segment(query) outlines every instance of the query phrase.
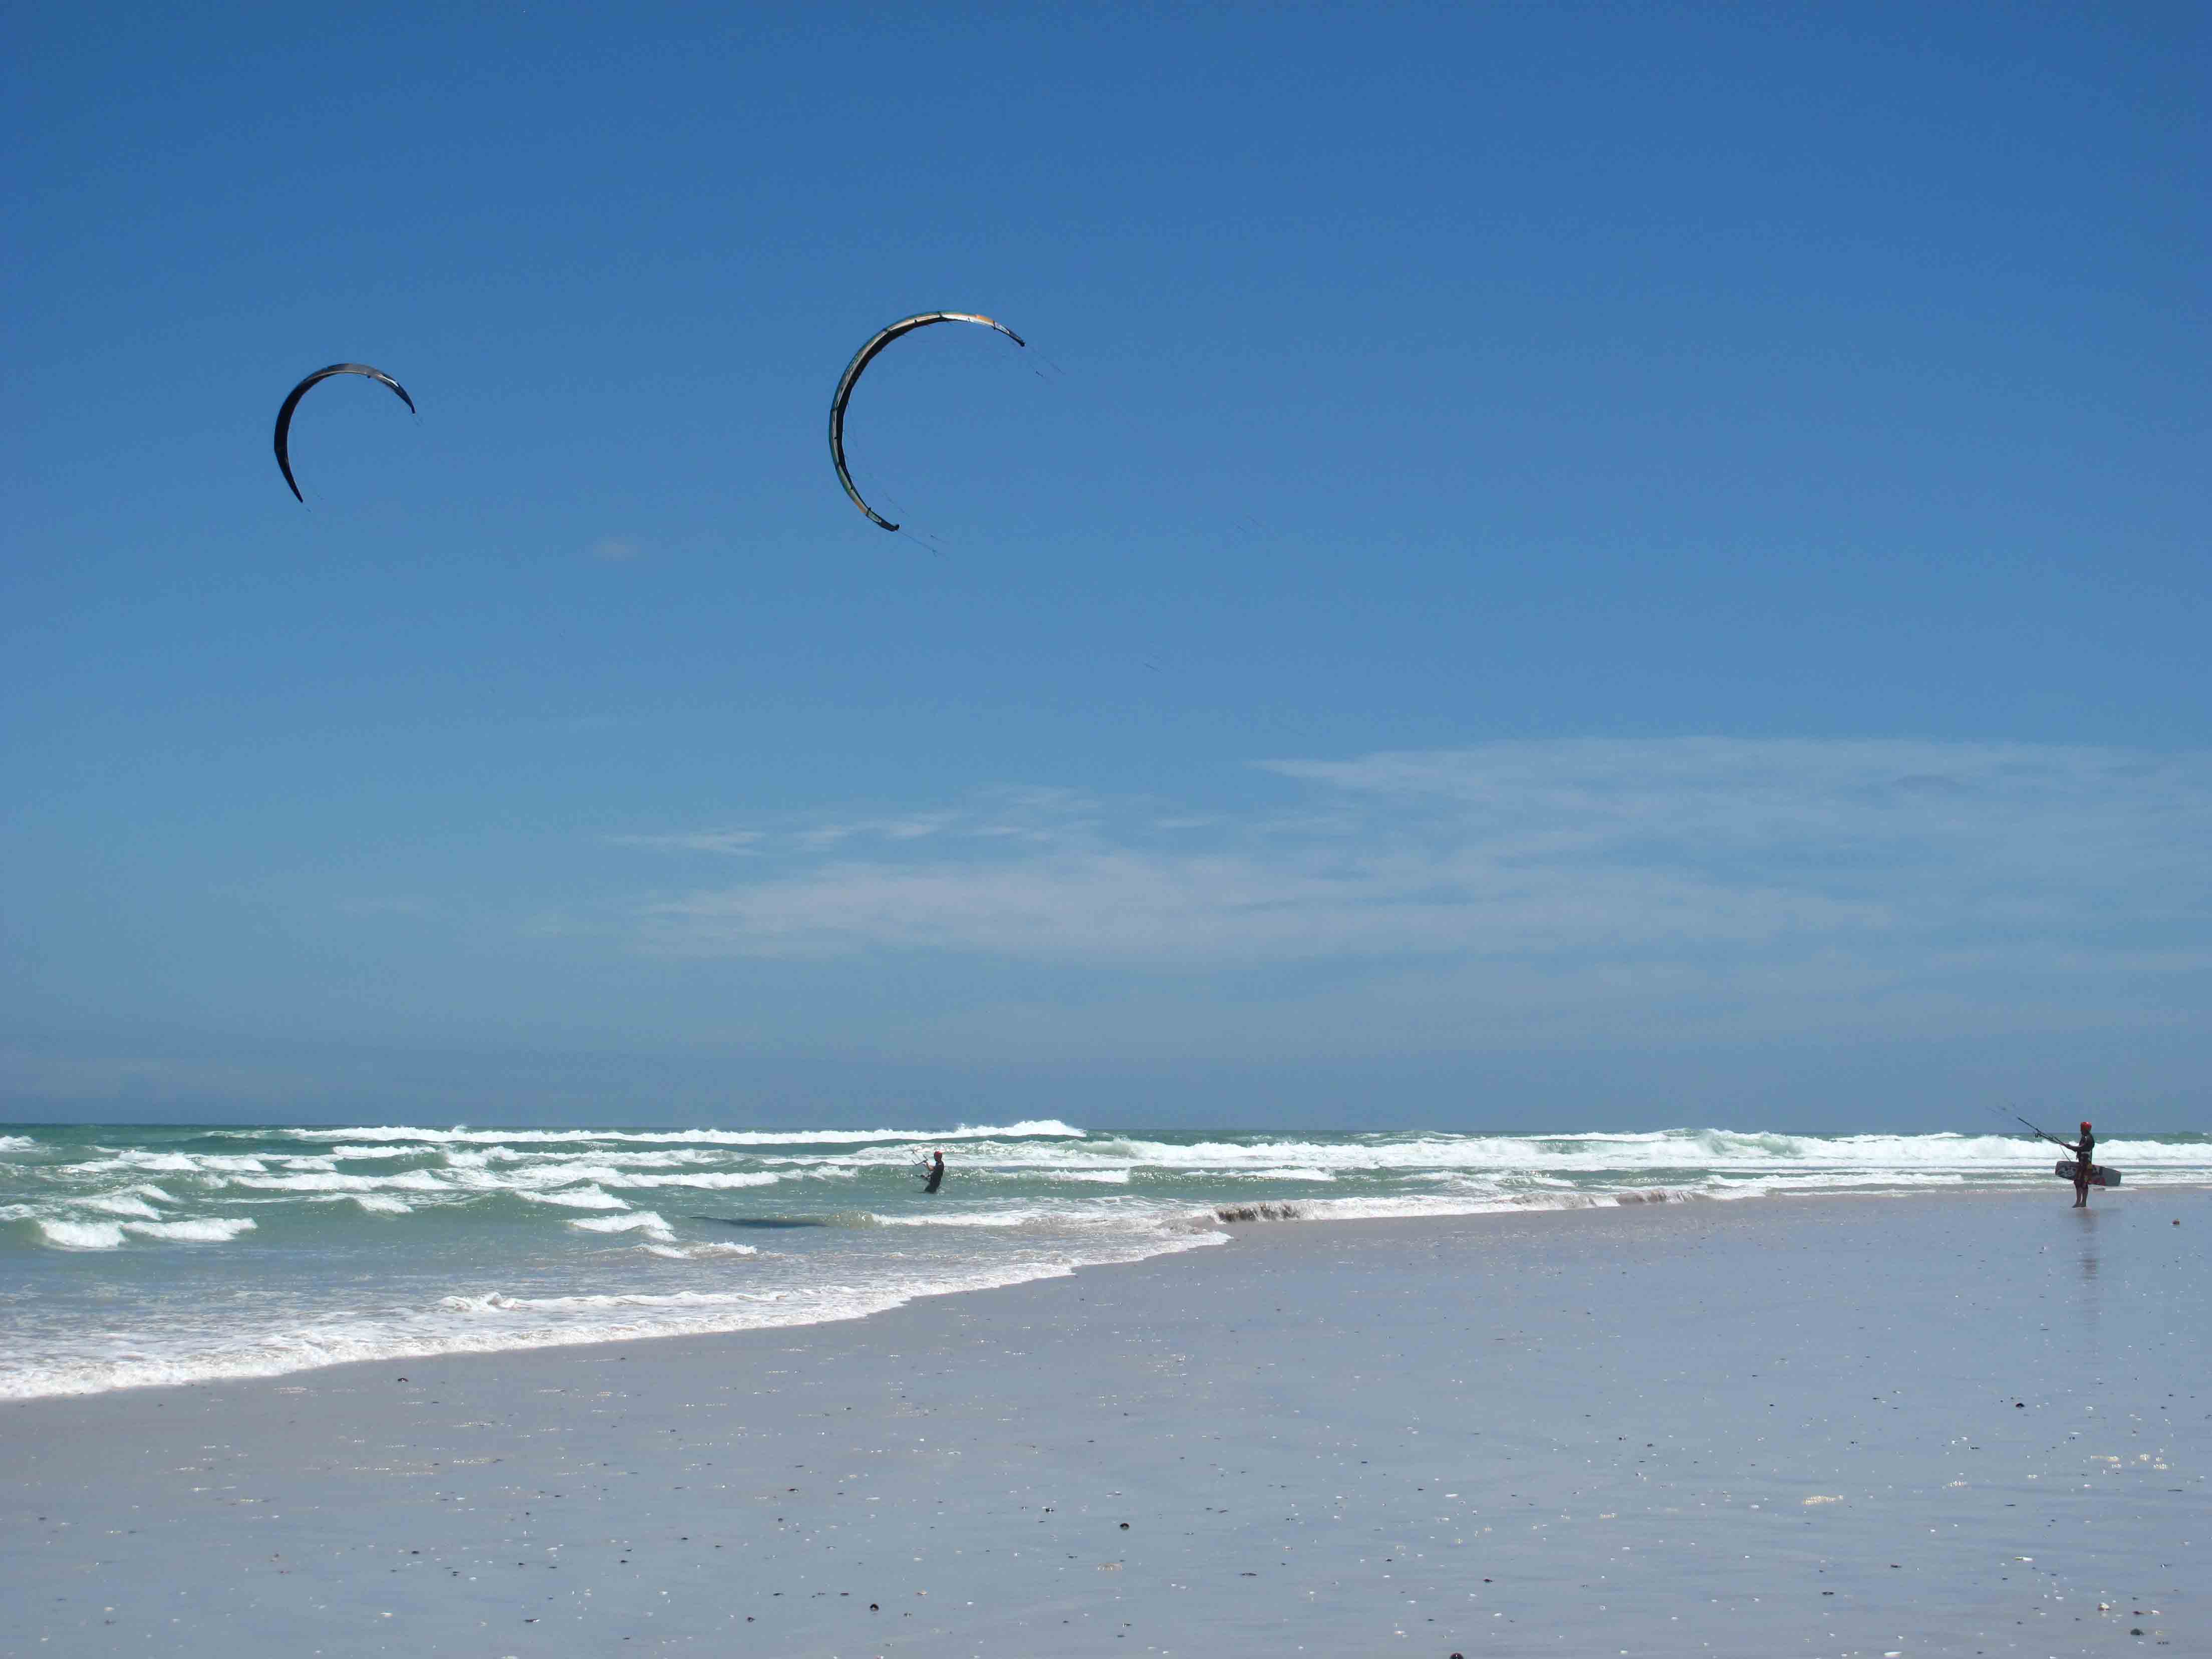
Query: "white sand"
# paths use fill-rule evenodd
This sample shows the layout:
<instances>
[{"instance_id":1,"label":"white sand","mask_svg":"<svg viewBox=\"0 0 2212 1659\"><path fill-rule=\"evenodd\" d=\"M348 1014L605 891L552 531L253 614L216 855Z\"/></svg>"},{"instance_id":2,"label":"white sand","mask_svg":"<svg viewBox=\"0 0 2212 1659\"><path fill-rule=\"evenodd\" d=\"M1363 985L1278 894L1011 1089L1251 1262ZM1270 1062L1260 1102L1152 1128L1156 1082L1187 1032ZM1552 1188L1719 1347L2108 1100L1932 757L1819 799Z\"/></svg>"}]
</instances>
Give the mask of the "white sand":
<instances>
[{"instance_id":1,"label":"white sand","mask_svg":"<svg viewBox=\"0 0 2212 1659\"><path fill-rule=\"evenodd\" d=\"M0 1409L0 1652L97 1655L914 1655L2082 1654L2212 1651L2212 1194L2118 1195L2080 1215L2057 1183L2047 1196L1749 1201L1426 1222L1257 1224L1226 1247L804 1330L342 1368L279 1379L29 1402Z\"/></svg>"}]
</instances>

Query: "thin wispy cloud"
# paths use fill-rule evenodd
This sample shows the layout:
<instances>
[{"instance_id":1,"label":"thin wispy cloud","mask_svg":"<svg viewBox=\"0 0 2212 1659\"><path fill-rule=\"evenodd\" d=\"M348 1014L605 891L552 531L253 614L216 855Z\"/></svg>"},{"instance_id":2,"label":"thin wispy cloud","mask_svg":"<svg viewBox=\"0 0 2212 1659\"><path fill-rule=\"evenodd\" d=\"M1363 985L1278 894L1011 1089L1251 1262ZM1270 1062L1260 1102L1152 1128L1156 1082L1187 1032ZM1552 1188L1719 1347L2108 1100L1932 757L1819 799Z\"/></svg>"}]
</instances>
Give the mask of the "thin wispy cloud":
<instances>
[{"instance_id":1,"label":"thin wispy cloud","mask_svg":"<svg viewBox=\"0 0 2212 1659\"><path fill-rule=\"evenodd\" d=\"M694 852L724 855L751 855L767 838L763 832L744 830L711 830L670 834L630 834L607 836L609 844L649 849Z\"/></svg>"},{"instance_id":2,"label":"thin wispy cloud","mask_svg":"<svg viewBox=\"0 0 2212 1659\"><path fill-rule=\"evenodd\" d=\"M1297 793L1290 799L1244 811L1012 790L915 813L763 828L743 848L757 859L744 880L696 885L639 902L633 914L639 948L678 957L837 958L913 951L1165 975L1304 962L1653 970L1670 962L1699 975L1759 973L1816 958L1963 971L1970 962L2186 973L2212 966L2212 757L2017 745L1716 739L1498 744L1465 750L1259 764ZM720 831L634 840L720 851Z\"/></svg>"}]
</instances>

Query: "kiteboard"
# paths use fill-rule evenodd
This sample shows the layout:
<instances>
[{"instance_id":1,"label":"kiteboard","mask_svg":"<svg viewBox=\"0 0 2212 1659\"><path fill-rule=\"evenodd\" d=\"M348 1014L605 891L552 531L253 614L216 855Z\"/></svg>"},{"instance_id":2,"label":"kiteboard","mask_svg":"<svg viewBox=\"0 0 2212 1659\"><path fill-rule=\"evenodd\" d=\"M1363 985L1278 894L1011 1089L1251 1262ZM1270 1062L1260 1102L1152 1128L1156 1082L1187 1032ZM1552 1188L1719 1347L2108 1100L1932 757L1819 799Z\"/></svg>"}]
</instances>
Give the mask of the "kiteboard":
<instances>
[{"instance_id":1,"label":"kiteboard","mask_svg":"<svg viewBox=\"0 0 2212 1659\"><path fill-rule=\"evenodd\" d=\"M2090 1184L2103 1187L2117 1187L2122 1183L2121 1173L2111 1167L2091 1164L2088 1179ZM2077 1165L2075 1160L2061 1160L2056 1164L2054 1173L2059 1177L2070 1181L2075 1178Z\"/></svg>"}]
</instances>

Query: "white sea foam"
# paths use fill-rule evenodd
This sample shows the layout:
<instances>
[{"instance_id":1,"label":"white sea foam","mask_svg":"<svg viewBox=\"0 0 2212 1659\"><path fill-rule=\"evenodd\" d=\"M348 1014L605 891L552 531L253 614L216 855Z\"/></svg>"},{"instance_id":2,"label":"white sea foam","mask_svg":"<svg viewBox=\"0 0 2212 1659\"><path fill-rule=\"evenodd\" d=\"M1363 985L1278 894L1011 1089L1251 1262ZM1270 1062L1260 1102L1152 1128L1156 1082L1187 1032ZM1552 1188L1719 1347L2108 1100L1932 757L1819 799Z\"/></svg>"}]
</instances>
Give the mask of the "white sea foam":
<instances>
[{"instance_id":1,"label":"white sea foam","mask_svg":"<svg viewBox=\"0 0 2212 1659\"><path fill-rule=\"evenodd\" d=\"M1525 1170L1587 1173L1694 1169L1753 1171L1794 1166L1895 1170L1920 1168L2028 1171L2048 1163L2048 1153L2032 1144L1998 1136L1965 1135L1810 1137L1705 1130L1553 1136L1424 1135L1316 1142L1287 1139L1176 1144L1121 1137L1085 1143L1068 1151L1078 1159L1101 1158L1156 1168L1228 1171L1241 1168L1300 1166L1342 1172L1437 1169ZM2183 1163L2203 1163L2203 1149L2160 1149Z\"/></svg>"},{"instance_id":2,"label":"white sea foam","mask_svg":"<svg viewBox=\"0 0 2212 1659\"><path fill-rule=\"evenodd\" d=\"M421 1192L450 1191L449 1185L428 1170L412 1170L386 1176L364 1176L328 1172L228 1176L225 1184L245 1190L299 1193L350 1193L390 1189Z\"/></svg>"},{"instance_id":3,"label":"white sea foam","mask_svg":"<svg viewBox=\"0 0 2212 1659\"><path fill-rule=\"evenodd\" d=\"M0 1134L0 1152L27 1151L34 1149L40 1144L31 1137Z\"/></svg>"},{"instance_id":4,"label":"white sea foam","mask_svg":"<svg viewBox=\"0 0 2212 1659\"><path fill-rule=\"evenodd\" d=\"M207 1337L176 1352L70 1358L0 1371L0 1399L101 1392L112 1389L276 1375L352 1361L490 1352L659 1336L799 1327L863 1317L926 1297L1069 1276L1081 1261L1028 1258L990 1266L955 1267L895 1283L864 1288L826 1286L808 1291L686 1292L649 1298L632 1294L565 1297L490 1295L447 1297L423 1314L390 1322L331 1322L308 1328L229 1338ZM1189 1233L1134 1241L1086 1258L1088 1261L1130 1261L1224 1242L1219 1233Z\"/></svg>"},{"instance_id":5,"label":"white sea foam","mask_svg":"<svg viewBox=\"0 0 2212 1659\"><path fill-rule=\"evenodd\" d=\"M125 1243L121 1224L112 1222L74 1222L44 1217L36 1223L46 1243L55 1247L73 1249L103 1249L118 1248Z\"/></svg>"},{"instance_id":6,"label":"white sea foam","mask_svg":"<svg viewBox=\"0 0 2212 1659\"><path fill-rule=\"evenodd\" d=\"M81 1162L1 1161L0 1239L26 1276L52 1275L0 1359L0 1396L291 1370L353 1358L503 1348L854 1316L905 1299L1223 1239L1224 1218L1324 1222L1849 1193L1923 1194L2050 1185L2055 1149L1998 1135L1820 1137L1711 1129L1539 1135L1449 1134L1082 1135L1059 1123L959 1131L685 1132L333 1129L303 1147L289 1130L115 1132ZM2100 1154L2127 1170L2127 1187L2099 1202L2124 1205L2146 1188L2212 1185L2212 1140L2105 1141ZM916 1150L946 1144L952 1177L939 1198L919 1198L910 1176ZM308 1250L181 1250L243 1235L250 1215ZM499 1285L510 1305L465 1314L435 1305L440 1291ZM147 1256L148 1273L59 1261L59 1252L118 1249ZM359 1310L361 1273L408 1305ZM759 1301L652 1301L678 1285ZM86 1143L41 1133L15 1137L76 1159ZM119 1355L106 1332L130 1330L134 1353ZM743 1234L746 1224L796 1231Z\"/></svg>"},{"instance_id":7,"label":"white sea foam","mask_svg":"<svg viewBox=\"0 0 2212 1659\"><path fill-rule=\"evenodd\" d=\"M1081 1137L1085 1132L1056 1120L1036 1120L1006 1126L961 1126L952 1129L677 1130L673 1131L471 1129L462 1127L438 1129L392 1125L330 1130L307 1127L259 1132L303 1139L331 1139L425 1144L618 1143L650 1144L694 1143L730 1146L776 1146L847 1144L873 1141L949 1142L996 1138Z\"/></svg>"},{"instance_id":8,"label":"white sea foam","mask_svg":"<svg viewBox=\"0 0 2212 1659\"><path fill-rule=\"evenodd\" d=\"M256 1228L255 1221L248 1218L209 1217L185 1220L165 1222L128 1222L122 1224L126 1233L157 1240L189 1243L224 1243Z\"/></svg>"},{"instance_id":9,"label":"white sea foam","mask_svg":"<svg viewBox=\"0 0 2212 1659\"><path fill-rule=\"evenodd\" d=\"M1125 1208L1093 1207L1090 1201L1071 1199L1031 1204L1008 1204L988 1209L944 1209L915 1216L866 1212L866 1225L921 1229L996 1230L1045 1227L1062 1227L1085 1232L1097 1231L1152 1231L1181 1211L1175 1206L1154 1203Z\"/></svg>"},{"instance_id":10,"label":"white sea foam","mask_svg":"<svg viewBox=\"0 0 2212 1659\"><path fill-rule=\"evenodd\" d=\"M643 1231L662 1238L673 1237L672 1230L662 1217L652 1211L634 1211L623 1214L572 1220L568 1225L580 1231L609 1234L634 1231Z\"/></svg>"},{"instance_id":11,"label":"white sea foam","mask_svg":"<svg viewBox=\"0 0 2212 1659\"><path fill-rule=\"evenodd\" d=\"M196 1159L186 1154L136 1151L68 1165L56 1166L46 1173L65 1176L82 1176L126 1170L187 1174L198 1173L201 1167ZM258 1160L253 1160L256 1168L261 1167Z\"/></svg>"},{"instance_id":12,"label":"white sea foam","mask_svg":"<svg viewBox=\"0 0 2212 1659\"><path fill-rule=\"evenodd\" d=\"M729 1159L733 1150L717 1146L640 1147L594 1146L585 1149L569 1146L549 1149L517 1148L501 1144L477 1148L448 1146L427 1148L411 1155L442 1158L451 1168L488 1169L495 1164L549 1164L586 1158L599 1165L637 1169L678 1168Z\"/></svg>"},{"instance_id":13,"label":"white sea foam","mask_svg":"<svg viewBox=\"0 0 2212 1659\"><path fill-rule=\"evenodd\" d=\"M105 1160L73 1166L76 1169L88 1171L117 1169L192 1174L260 1173L267 1167L260 1158L239 1154L191 1153L138 1149L121 1149Z\"/></svg>"},{"instance_id":14,"label":"white sea foam","mask_svg":"<svg viewBox=\"0 0 2212 1659\"><path fill-rule=\"evenodd\" d=\"M548 1192L522 1191L514 1195L535 1203L584 1209L626 1210L629 1207L625 1201L594 1186Z\"/></svg>"},{"instance_id":15,"label":"white sea foam","mask_svg":"<svg viewBox=\"0 0 2212 1659\"><path fill-rule=\"evenodd\" d=\"M1336 1171L1316 1166L1271 1166L1259 1168L1212 1170L1207 1172L1211 1178L1249 1181L1273 1180L1304 1182L1328 1182L1338 1179Z\"/></svg>"},{"instance_id":16,"label":"white sea foam","mask_svg":"<svg viewBox=\"0 0 2212 1659\"><path fill-rule=\"evenodd\" d=\"M605 1161L563 1158L556 1161L521 1168L495 1169L477 1164L454 1164L441 1171L416 1171L453 1189L479 1193L518 1193L618 1178L623 1171Z\"/></svg>"},{"instance_id":17,"label":"white sea foam","mask_svg":"<svg viewBox=\"0 0 2212 1659\"><path fill-rule=\"evenodd\" d=\"M150 1219L158 1219L161 1213L142 1197L128 1192L101 1195L83 1200L87 1206L110 1214Z\"/></svg>"},{"instance_id":18,"label":"white sea foam","mask_svg":"<svg viewBox=\"0 0 2212 1659\"><path fill-rule=\"evenodd\" d=\"M455 1312L568 1312L617 1309L687 1309L761 1304L785 1299L783 1293L735 1291L716 1292L684 1291L671 1292L624 1292L539 1297L520 1296L495 1292L475 1297L447 1297L440 1303L442 1308Z\"/></svg>"}]
</instances>

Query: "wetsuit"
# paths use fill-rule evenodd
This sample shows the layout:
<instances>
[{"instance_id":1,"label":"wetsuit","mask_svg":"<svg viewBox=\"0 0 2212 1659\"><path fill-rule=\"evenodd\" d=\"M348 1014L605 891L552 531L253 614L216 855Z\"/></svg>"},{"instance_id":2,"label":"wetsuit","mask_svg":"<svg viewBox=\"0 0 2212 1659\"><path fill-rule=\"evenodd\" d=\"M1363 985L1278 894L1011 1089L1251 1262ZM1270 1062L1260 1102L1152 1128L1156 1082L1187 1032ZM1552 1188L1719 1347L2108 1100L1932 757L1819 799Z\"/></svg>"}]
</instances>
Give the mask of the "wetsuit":
<instances>
[{"instance_id":1,"label":"wetsuit","mask_svg":"<svg viewBox=\"0 0 2212 1659\"><path fill-rule=\"evenodd\" d=\"M934 1155L923 1191L927 1194L934 1194L939 1191L945 1176L945 1165L942 1153Z\"/></svg>"},{"instance_id":2,"label":"wetsuit","mask_svg":"<svg viewBox=\"0 0 2212 1659\"><path fill-rule=\"evenodd\" d=\"M2081 1130L2080 1141L2072 1146L2075 1157L2074 1181L2076 1191L2075 1207L2086 1206L2093 1166L2092 1157L2095 1142L2094 1133L2086 1125Z\"/></svg>"}]
</instances>

